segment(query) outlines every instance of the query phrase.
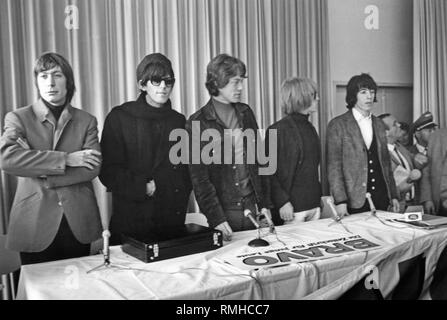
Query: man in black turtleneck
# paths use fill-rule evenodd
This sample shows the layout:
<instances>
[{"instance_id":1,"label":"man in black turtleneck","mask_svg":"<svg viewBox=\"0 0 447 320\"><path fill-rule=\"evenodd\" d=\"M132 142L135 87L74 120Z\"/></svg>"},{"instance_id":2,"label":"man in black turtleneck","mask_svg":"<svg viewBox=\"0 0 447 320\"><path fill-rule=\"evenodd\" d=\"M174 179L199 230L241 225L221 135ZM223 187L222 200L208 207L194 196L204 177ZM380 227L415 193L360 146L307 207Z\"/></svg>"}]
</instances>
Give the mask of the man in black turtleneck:
<instances>
[{"instance_id":1,"label":"man in black turtleneck","mask_svg":"<svg viewBox=\"0 0 447 320\"><path fill-rule=\"evenodd\" d=\"M188 132L192 135L192 127L199 123L201 131L208 129L214 129L219 132L222 144L220 150L226 151L223 145L225 130L232 129L232 164L226 162L207 164L201 159L199 164L191 163L189 167L197 201L201 210L206 216L211 227L221 230L223 234L224 240L231 240L232 232L253 229L253 224L244 214L244 210L249 209L253 214L259 210L270 216L269 210L271 206L268 189L268 179L259 175L257 163L247 163L247 146L242 141L242 131L252 129L255 133L258 128L253 112L249 106L240 102L246 71L245 64L237 58L224 54L220 54L211 60L207 68L207 75L206 86L210 94L211 98L207 104L191 116L186 125ZM191 139L200 140L199 136ZM192 157L198 157L194 153Z\"/></svg>"},{"instance_id":2,"label":"man in black turtleneck","mask_svg":"<svg viewBox=\"0 0 447 320\"><path fill-rule=\"evenodd\" d=\"M102 227L98 208L91 181L98 175L101 161L96 118L84 111L74 108L70 105L75 89L72 69L68 62L61 55L54 53L45 53L37 60L34 70L35 80L39 95L39 100L33 104L8 113L5 118L5 131L0 141L1 167L5 172L19 177L14 202L11 209L7 241L7 247L12 250L20 251L22 264L28 264L84 256L90 254L90 243L99 238Z\"/></svg>"},{"instance_id":3,"label":"man in black turtleneck","mask_svg":"<svg viewBox=\"0 0 447 320\"><path fill-rule=\"evenodd\" d=\"M177 228L184 225L188 201L192 189L187 164L173 164L169 158L169 150L176 143L168 139L172 130L185 128L185 117L171 108L170 96L175 82L174 74L170 60L160 53L153 53L144 57L137 67L137 78L140 94L136 101L130 101L113 108L105 120L101 143L103 162L99 178L112 194L113 213L110 222L111 244L122 244L121 234L141 238L175 232Z\"/></svg>"},{"instance_id":4,"label":"man in black turtleneck","mask_svg":"<svg viewBox=\"0 0 447 320\"><path fill-rule=\"evenodd\" d=\"M309 114L316 112L318 101L317 85L312 79L291 77L282 82L280 96L281 108L285 116L270 126L267 131L267 139L270 139L270 130L276 130L277 136L278 167L276 171L271 177L271 196L275 208L272 212L276 224L284 222L289 222L295 219L295 213L305 211L319 207L322 193L319 177L320 151L320 140L315 128L309 120ZM318 217L310 214L304 219L305 221Z\"/></svg>"}]
</instances>

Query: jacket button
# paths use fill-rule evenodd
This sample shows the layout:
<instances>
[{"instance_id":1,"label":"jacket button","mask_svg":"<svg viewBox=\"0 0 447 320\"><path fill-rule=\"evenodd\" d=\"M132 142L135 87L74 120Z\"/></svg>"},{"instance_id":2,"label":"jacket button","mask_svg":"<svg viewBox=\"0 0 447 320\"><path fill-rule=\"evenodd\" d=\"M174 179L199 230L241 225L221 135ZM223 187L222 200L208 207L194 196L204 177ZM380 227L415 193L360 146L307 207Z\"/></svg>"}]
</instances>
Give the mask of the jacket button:
<instances>
[{"instance_id":1,"label":"jacket button","mask_svg":"<svg viewBox=\"0 0 447 320\"><path fill-rule=\"evenodd\" d=\"M175 193L179 192L179 189L175 189L174 192L177 192Z\"/></svg>"},{"instance_id":2,"label":"jacket button","mask_svg":"<svg viewBox=\"0 0 447 320\"><path fill-rule=\"evenodd\" d=\"M241 206L241 203L239 202L238 201L237 206Z\"/></svg>"},{"instance_id":3,"label":"jacket button","mask_svg":"<svg viewBox=\"0 0 447 320\"><path fill-rule=\"evenodd\" d=\"M362 183L362 186L365 187L366 187L366 183Z\"/></svg>"},{"instance_id":4,"label":"jacket button","mask_svg":"<svg viewBox=\"0 0 447 320\"><path fill-rule=\"evenodd\" d=\"M239 183L235 183L235 186L239 186Z\"/></svg>"},{"instance_id":5,"label":"jacket button","mask_svg":"<svg viewBox=\"0 0 447 320\"><path fill-rule=\"evenodd\" d=\"M174 170L178 168L177 167L175 164L173 167Z\"/></svg>"},{"instance_id":6,"label":"jacket button","mask_svg":"<svg viewBox=\"0 0 447 320\"><path fill-rule=\"evenodd\" d=\"M236 166L231 167L234 169L236 169Z\"/></svg>"},{"instance_id":7,"label":"jacket button","mask_svg":"<svg viewBox=\"0 0 447 320\"><path fill-rule=\"evenodd\" d=\"M62 206L62 202L60 200L58 203L59 206Z\"/></svg>"}]
</instances>

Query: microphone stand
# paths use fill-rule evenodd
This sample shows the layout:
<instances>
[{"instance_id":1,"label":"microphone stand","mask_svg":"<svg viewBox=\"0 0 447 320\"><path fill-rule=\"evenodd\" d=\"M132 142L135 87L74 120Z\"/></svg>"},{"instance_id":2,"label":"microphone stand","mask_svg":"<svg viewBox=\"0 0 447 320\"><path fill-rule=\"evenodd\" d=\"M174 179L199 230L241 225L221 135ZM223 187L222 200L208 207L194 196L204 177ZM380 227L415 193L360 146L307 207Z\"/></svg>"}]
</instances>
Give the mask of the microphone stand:
<instances>
[{"instance_id":1,"label":"microphone stand","mask_svg":"<svg viewBox=\"0 0 447 320\"><path fill-rule=\"evenodd\" d=\"M250 220L256 228L258 232L258 238L249 241L248 245L252 247L269 246L270 244L269 242L264 239L263 240L260 236L260 226L258 222L253 218L252 213L249 209L245 209L244 212L244 216L249 218Z\"/></svg>"},{"instance_id":2,"label":"microphone stand","mask_svg":"<svg viewBox=\"0 0 447 320\"><path fill-rule=\"evenodd\" d=\"M105 230L102 232L103 242L103 248L102 253L103 251L104 262L100 265L99 265L88 271L87 270L87 274L94 271L98 270L102 268L111 268L113 267L120 268L119 266L115 266L111 264L110 259L109 243L109 239L111 235L109 230Z\"/></svg>"},{"instance_id":3,"label":"microphone stand","mask_svg":"<svg viewBox=\"0 0 447 320\"><path fill-rule=\"evenodd\" d=\"M333 199L330 196L326 201L329 206L334 217L333 218L334 221L329 224L328 226L332 226L335 223L337 223L341 225L348 233L352 233L341 221L343 217L338 215L338 214L334 205Z\"/></svg>"},{"instance_id":4,"label":"microphone stand","mask_svg":"<svg viewBox=\"0 0 447 320\"><path fill-rule=\"evenodd\" d=\"M372 197L370 193L368 191L365 196L368 201L370 208L371 212L370 215L365 219L367 220L372 217L374 217L379 220L382 224L387 225L381 218L377 216L377 211L375 206L372 200Z\"/></svg>"}]
</instances>

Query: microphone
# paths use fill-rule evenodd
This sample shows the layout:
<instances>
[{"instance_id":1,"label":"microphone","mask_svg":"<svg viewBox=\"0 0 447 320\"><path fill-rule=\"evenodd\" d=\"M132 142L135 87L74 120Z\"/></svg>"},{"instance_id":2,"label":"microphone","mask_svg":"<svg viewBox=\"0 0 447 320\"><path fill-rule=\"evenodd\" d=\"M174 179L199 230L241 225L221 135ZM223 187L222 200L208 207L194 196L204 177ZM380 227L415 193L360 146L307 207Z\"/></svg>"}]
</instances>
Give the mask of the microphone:
<instances>
[{"instance_id":1,"label":"microphone","mask_svg":"<svg viewBox=\"0 0 447 320\"><path fill-rule=\"evenodd\" d=\"M409 177L407 179L407 183L411 183L420 179L421 178L421 174L420 170L417 169L413 169L410 173Z\"/></svg>"},{"instance_id":2,"label":"microphone","mask_svg":"<svg viewBox=\"0 0 447 320\"><path fill-rule=\"evenodd\" d=\"M368 191L365 196L366 196L367 199L371 210L371 214L376 215L376 209L372 200L371 195Z\"/></svg>"},{"instance_id":3,"label":"microphone","mask_svg":"<svg viewBox=\"0 0 447 320\"><path fill-rule=\"evenodd\" d=\"M256 228L257 229L261 228L260 227L260 226L254 218L253 219L252 213L249 209L245 209L244 212L244 216L249 218L253 224Z\"/></svg>"},{"instance_id":4,"label":"microphone","mask_svg":"<svg viewBox=\"0 0 447 320\"><path fill-rule=\"evenodd\" d=\"M103 242L103 248L104 262L106 265L110 264L109 244L109 239L111 235L109 230L105 230L102 232Z\"/></svg>"},{"instance_id":5,"label":"microphone","mask_svg":"<svg viewBox=\"0 0 447 320\"><path fill-rule=\"evenodd\" d=\"M267 210L266 208L262 208L261 211L261 218L262 216L266 219L269 226L270 232L273 233L275 232L275 226L272 220L267 212Z\"/></svg>"}]
</instances>

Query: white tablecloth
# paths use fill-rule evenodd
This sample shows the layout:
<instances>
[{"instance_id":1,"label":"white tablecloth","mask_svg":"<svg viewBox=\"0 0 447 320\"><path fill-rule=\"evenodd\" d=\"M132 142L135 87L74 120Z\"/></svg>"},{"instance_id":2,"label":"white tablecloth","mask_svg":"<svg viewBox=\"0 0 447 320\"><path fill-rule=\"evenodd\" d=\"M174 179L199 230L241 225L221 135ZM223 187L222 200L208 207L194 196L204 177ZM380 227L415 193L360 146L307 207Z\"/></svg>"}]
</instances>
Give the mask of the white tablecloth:
<instances>
[{"instance_id":1,"label":"white tablecloth","mask_svg":"<svg viewBox=\"0 0 447 320\"><path fill-rule=\"evenodd\" d=\"M87 271L103 263L103 255L98 255L39 264L22 266L17 298L22 299L323 299L335 299L369 273L371 265L380 265L381 274L380 289L384 295L390 293L398 280L395 275L398 260L407 259L425 251L429 265L435 265L438 258L447 241L447 229L425 230L408 227L395 223L386 225L374 217L367 219L368 213L347 216L342 222L351 232L383 245L378 249L360 252L304 263L292 263L285 266L252 270L244 270L224 262L226 257L254 250L246 244L258 234L255 230L235 233L232 241L217 250L146 264L122 252L120 247L111 247L111 257L112 267L104 268L87 274ZM336 224L329 226L332 220L323 219L304 223L276 227L278 238L295 238L299 241L318 241L326 238L351 236L342 226ZM427 267L425 293L432 277L433 267ZM280 245L273 234L265 237L274 247ZM391 213L377 212L381 218L391 218L397 216ZM391 259L389 263L382 263L387 259Z\"/></svg>"}]
</instances>

